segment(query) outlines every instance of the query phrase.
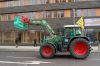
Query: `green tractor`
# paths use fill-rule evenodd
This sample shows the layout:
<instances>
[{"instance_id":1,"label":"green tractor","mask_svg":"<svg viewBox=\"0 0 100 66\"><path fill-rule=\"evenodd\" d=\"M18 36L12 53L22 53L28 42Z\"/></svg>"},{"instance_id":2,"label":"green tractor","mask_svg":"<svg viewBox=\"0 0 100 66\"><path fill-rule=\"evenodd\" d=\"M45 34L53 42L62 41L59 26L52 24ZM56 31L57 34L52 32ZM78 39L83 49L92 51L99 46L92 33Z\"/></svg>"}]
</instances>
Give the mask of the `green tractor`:
<instances>
[{"instance_id":1,"label":"green tractor","mask_svg":"<svg viewBox=\"0 0 100 66\"><path fill-rule=\"evenodd\" d=\"M74 25L73 27L72 25L68 26L69 25L64 26L64 29L63 36L61 35L56 35L56 33L54 31L49 25L46 20L42 19L40 20L36 20L30 19L26 17L22 17L16 16L14 19L14 26L17 28L21 29L26 30L28 29L28 25L30 25L35 26L33 25L41 26L48 32L50 36L48 38L47 37L43 43L41 43L40 49L39 53L40 51L40 56L44 58L52 58L54 57L56 53L61 52L70 52L70 53L74 58L83 59L87 58L89 56L91 49L89 42L89 39L85 36L83 36L80 28Z\"/></svg>"}]
</instances>

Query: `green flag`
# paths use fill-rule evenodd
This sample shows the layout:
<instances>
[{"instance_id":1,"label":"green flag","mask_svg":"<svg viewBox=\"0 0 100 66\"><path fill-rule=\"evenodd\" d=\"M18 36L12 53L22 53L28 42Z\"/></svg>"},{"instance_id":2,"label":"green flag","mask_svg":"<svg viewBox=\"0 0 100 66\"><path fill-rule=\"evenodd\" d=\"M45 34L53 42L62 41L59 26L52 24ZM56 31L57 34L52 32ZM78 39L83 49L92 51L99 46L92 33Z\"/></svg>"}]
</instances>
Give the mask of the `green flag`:
<instances>
[{"instance_id":1,"label":"green flag","mask_svg":"<svg viewBox=\"0 0 100 66\"><path fill-rule=\"evenodd\" d=\"M22 23L20 17L16 16L14 18L14 27L18 28L19 29L25 30L28 29L28 25L24 23Z\"/></svg>"}]
</instances>

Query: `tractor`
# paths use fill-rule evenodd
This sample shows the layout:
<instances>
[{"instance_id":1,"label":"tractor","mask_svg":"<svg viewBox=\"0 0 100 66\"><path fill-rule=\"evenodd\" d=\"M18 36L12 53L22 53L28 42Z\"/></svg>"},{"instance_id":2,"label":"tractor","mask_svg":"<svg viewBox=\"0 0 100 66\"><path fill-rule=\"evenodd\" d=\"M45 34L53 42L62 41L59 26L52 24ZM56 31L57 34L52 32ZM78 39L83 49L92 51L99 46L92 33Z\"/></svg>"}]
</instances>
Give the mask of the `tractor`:
<instances>
[{"instance_id":1,"label":"tractor","mask_svg":"<svg viewBox=\"0 0 100 66\"><path fill-rule=\"evenodd\" d=\"M17 29L28 30L28 28L31 24L31 26L37 25L35 26L42 26L44 29L45 30L49 33L49 37L46 38L44 42L42 42L40 48L39 52L41 57L44 58L49 58L47 59L52 58L56 55L54 54L57 54L59 52L70 52L71 55L75 58L80 59L84 59L88 57L90 53L91 49L89 42L89 40L86 36L82 35L81 29L78 27L76 26L78 25L71 26L73 25L68 26L70 25L65 25L64 28L63 35L56 35L56 34L53 29L52 29L48 23L45 19L36 20L30 19L24 16L15 16L14 21L14 27L19 28Z\"/></svg>"}]
</instances>

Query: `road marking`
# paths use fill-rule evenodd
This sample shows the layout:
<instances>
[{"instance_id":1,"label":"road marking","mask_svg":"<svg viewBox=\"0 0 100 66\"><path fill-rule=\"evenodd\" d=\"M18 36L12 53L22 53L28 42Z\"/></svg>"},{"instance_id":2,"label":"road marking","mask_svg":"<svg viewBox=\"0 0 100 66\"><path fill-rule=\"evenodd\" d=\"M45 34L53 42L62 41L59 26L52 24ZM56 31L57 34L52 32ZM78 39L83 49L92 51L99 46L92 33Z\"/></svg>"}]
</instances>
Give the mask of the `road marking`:
<instances>
[{"instance_id":1,"label":"road marking","mask_svg":"<svg viewBox=\"0 0 100 66\"><path fill-rule=\"evenodd\" d=\"M39 61L27 61L21 62L17 62L5 61L0 61L0 63L4 63L13 64L37 64L46 63L44 64L49 63L53 63L51 62Z\"/></svg>"},{"instance_id":2,"label":"road marking","mask_svg":"<svg viewBox=\"0 0 100 66\"><path fill-rule=\"evenodd\" d=\"M92 60L100 60L100 59L89 59Z\"/></svg>"},{"instance_id":3,"label":"road marking","mask_svg":"<svg viewBox=\"0 0 100 66\"><path fill-rule=\"evenodd\" d=\"M37 58L35 57L19 57L11 56L7 56L5 57L14 58Z\"/></svg>"}]
</instances>

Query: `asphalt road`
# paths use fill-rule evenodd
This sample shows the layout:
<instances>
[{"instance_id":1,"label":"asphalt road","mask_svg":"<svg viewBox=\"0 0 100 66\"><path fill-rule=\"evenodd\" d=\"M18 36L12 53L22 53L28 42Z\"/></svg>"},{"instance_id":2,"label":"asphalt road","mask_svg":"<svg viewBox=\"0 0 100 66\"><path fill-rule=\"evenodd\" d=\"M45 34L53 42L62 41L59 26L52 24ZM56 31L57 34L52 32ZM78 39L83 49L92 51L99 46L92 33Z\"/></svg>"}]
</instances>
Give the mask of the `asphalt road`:
<instances>
[{"instance_id":1,"label":"asphalt road","mask_svg":"<svg viewBox=\"0 0 100 66\"><path fill-rule=\"evenodd\" d=\"M87 59L83 60L75 59L68 54L69 55L64 54L64 55L59 54L54 57L56 58L50 59L45 59L41 58L38 51L31 52L33 51L29 52L30 51L26 52L21 52L23 51L19 52L16 52L18 51L14 52L10 51L11 52L5 52L7 51L3 52L4 51L0 52L0 66L100 66L100 53L94 52L96 53L91 53L89 57Z\"/></svg>"}]
</instances>

